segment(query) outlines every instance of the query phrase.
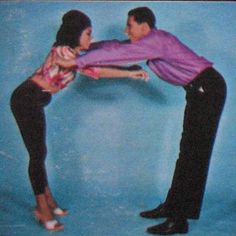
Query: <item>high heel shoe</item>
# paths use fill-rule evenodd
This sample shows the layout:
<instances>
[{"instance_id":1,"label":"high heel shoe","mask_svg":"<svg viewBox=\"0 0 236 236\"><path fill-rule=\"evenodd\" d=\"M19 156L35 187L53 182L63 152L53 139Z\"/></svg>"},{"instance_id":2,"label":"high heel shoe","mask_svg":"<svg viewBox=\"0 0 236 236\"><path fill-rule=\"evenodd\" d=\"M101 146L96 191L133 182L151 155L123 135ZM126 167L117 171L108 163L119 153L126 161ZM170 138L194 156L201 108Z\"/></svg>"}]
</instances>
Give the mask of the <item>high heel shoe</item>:
<instances>
[{"instance_id":1,"label":"high heel shoe","mask_svg":"<svg viewBox=\"0 0 236 236\"><path fill-rule=\"evenodd\" d=\"M57 207L52 210L54 215L57 216L62 217L68 215L68 213L69 213L67 209L63 209L59 207Z\"/></svg>"},{"instance_id":2,"label":"high heel shoe","mask_svg":"<svg viewBox=\"0 0 236 236\"><path fill-rule=\"evenodd\" d=\"M46 221L42 220L42 218L40 214L37 210L34 211L34 215L35 219L39 222L39 224L43 225L46 230L51 231L60 231L64 229L64 225L60 223L60 222L55 219L49 220Z\"/></svg>"}]
</instances>

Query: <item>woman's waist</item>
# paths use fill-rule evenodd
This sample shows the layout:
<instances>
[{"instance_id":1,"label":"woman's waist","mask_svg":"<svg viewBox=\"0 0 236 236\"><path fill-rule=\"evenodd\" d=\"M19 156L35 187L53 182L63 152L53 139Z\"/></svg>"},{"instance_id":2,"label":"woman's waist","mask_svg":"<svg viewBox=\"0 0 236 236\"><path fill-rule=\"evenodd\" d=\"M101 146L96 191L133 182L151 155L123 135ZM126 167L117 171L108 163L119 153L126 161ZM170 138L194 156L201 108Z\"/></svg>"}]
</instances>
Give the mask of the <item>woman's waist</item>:
<instances>
[{"instance_id":1,"label":"woman's waist","mask_svg":"<svg viewBox=\"0 0 236 236\"><path fill-rule=\"evenodd\" d=\"M41 91L47 92L52 94L57 93L60 89L61 91L61 87L52 85L44 79L42 75L40 75L34 74L31 78L30 76L30 80L40 87L43 90Z\"/></svg>"}]
</instances>

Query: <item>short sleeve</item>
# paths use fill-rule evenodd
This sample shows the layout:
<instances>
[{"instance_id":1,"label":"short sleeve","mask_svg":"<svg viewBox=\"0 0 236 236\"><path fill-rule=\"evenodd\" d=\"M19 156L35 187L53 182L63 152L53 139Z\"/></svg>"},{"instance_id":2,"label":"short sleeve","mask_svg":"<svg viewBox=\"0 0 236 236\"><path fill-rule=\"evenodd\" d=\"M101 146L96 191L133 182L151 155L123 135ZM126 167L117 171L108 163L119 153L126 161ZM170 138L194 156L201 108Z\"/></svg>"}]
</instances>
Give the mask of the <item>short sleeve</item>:
<instances>
[{"instance_id":1,"label":"short sleeve","mask_svg":"<svg viewBox=\"0 0 236 236\"><path fill-rule=\"evenodd\" d=\"M88 67L79 71L81 71L81 72L87 76L91 77L95 79L98 79L100 76L101 69L98 67Z\"/></svg>"}]
</instances>

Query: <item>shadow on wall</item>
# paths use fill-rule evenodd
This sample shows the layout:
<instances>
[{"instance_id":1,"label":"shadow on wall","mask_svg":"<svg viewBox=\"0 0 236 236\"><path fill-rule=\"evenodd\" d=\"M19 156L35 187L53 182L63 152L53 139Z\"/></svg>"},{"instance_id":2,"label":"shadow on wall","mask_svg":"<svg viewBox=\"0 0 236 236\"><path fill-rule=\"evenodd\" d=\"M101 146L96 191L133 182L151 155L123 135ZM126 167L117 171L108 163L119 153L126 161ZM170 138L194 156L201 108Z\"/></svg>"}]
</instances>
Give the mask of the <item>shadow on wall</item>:
<instances>
[{"instance_id":1,"label":"shadow on wall","mask_svg":"<svg viewBox=\"0 0 236 236\"><path fill-rule=\"evenodd\" d=\"M119 100L127 98L125 92L128 86L135 92L142 96L144 98L152 101L161 105L167 103L166 97L164 95L155 85L149 82L148 83L144 81L139 80L123 79L107 79L93 80L88 78L84 76L80 76L78 82L72 88L82 95L92 100L109 101Z\"/></svg>"}]
</instances>

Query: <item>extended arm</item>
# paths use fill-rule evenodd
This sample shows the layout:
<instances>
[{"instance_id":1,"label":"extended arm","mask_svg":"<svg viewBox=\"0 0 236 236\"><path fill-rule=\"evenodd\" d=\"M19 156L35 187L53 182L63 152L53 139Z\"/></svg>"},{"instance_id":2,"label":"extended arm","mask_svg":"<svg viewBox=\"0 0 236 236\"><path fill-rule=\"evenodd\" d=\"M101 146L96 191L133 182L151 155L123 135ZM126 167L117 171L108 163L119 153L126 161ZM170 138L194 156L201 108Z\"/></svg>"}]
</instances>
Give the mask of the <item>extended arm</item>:
<instances>
[{"instance_id":1,"label":"extended arm","mask_svg":"<svg viewBox=\"0 0 236 236\"><path fill-rule=\"evenodd\" d=\"M105 78L124 78L126 77L134 79L144 79L146 82L149 78L148 75L146 71L142 70L142 68L138 66L122 67L115 66L105 67L94 67L90 66L85 68L77 70L81 73L94 79ZM68 58L66 59L62 57L57 54L54 54L54 58L53 59L54 63L55 63L65 68L72 68L76 67L76 59L74 58Z\"/></svg>"},{"instance_id":2,"label":"extended arm","mask_svg":"<svg viewBox=\"0 0 236 236\"><path fill-rule=\"evenodd\" d=\"M120 42L116 40L114 42L110 41L107 45L95 50L93 50L85 54L65 63L57 59L57 63L64 67L77 66L78 70L88 66L92 66L107 65L105 66L114 65L120 65L146 60L151 60L158 57L162 52L163 50L158 42L158 38L155 33L155 30L147 36L136 42L132 43L126 43Z\"/></svg>"},{"instance_id":3,"label":"extended arm","mask_svg":"<svg viewBox=\"0 0 236 236\"><path fill-rule=\"evenodd\" d=\"M80 69L86 66L99 65L124 65L124 64L155 59L161 57L163 53L163 49L162 40L161 41L156 29L152 29L150 33L146 36L139 40L135 42L130 43L126 41L127 42L120 42L117 40L109 41L106 43L103 42L102 47L91 51L82 56L76 58L76 66Z\"/></svg>"},{"instance_id":4,"label":"extended arm","mask_svg":"<svg viewBox=\"0 0 236 236\"><path fill-rule=\"evenodd\" d=\"M94 79L105 78L125 78L140 79L144 79L146 82L149 78L147 72L141 69L141 67L136 68L132 69L131 67L124 68L112 67L88 67L88 68L80 70L80 73L90 77Z\"/></svg>"}]
</instances>

